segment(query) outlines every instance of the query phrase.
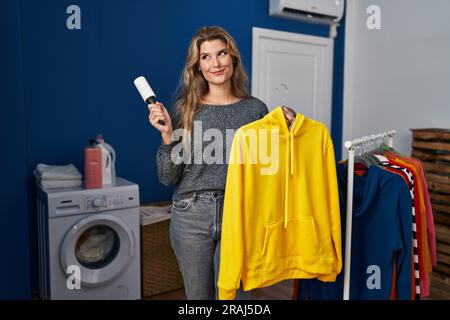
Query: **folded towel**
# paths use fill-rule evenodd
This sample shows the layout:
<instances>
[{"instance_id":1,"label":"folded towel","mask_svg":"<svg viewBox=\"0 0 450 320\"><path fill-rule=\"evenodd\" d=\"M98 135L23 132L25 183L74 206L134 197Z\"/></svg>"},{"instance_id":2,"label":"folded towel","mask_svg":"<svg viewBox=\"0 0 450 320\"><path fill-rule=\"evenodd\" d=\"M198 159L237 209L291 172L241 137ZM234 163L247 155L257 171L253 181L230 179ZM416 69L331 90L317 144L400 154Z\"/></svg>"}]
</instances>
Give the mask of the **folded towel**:
<instances>
[{"instance_id":1,"label":"folded towel","mask_svg":"<svg viewBox=\"0 0 450 320\"><path fill-rule=\"evenodd\" d=\"M81 180L82 178L81 174L73 164L56 166L49 165L43 164L38 164L33 172L35 177L42 180Z\"/></svg>"},{"instance_id":2,"label":"folded towel","mask_svg":"<svg viewBox=\"0 0 450 320\"><path fill-rule=\"evenodd\" d=\"M79 187L83 184L81 179L77 180L43 180L37 179L37 182L43 189L64 188Z\"/></svg>"}]
</instances>

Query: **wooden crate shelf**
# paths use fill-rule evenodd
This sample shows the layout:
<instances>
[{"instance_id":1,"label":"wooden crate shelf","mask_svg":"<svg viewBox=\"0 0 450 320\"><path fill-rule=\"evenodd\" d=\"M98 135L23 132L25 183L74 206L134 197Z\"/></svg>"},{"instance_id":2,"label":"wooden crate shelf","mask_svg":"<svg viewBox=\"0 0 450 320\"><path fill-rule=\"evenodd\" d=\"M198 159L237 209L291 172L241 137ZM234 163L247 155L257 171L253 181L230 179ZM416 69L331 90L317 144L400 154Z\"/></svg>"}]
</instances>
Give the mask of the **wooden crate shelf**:
<instances>
[{"instance_id":1,"label":"wooden crate shelf","mask_svg":"<svg viewBox=\"0 0 450 320\"><path fill-rule=\"evenodd\" d=\"M436 210L433 207L433 212L434 220L435 224L441 224L445 225L450 226L450 215L446 214Z\"/></svg>"},{"instance_id":2,"label":"wooden crate shelf","mask_svg":"<svg viewBox=\"0 0 450 320\"><path fill-rule=\"evenodd\" d=\"M442 243L438 241L437 242L436 244L437 248L437 252L440 252L446 254L450 254L450 245L448 244Z\"/></svg>"},{"instance_id":3,"label":"wooden crate shelf","mask_svg":"<svg viewBox=\"0 0 450 320\"><path fill-rule=\"evenodd\" d=\"M432 206L433 210L439 211L440 212L445 213L450 215L450 205L446 204L439 204L432 201Z\"/></svg>"},{"instance_id":4,"label":"wooden crate shelf","mask_svg":"<svg viewBox=\"0 0 450 320\"><path fill-rule=\"evenodd\" d=\"M425 174L432 204L433 215L435 224L437 256L438 264L433 268L432 285L432 289L440 290L442 292L447 292L447 299L450 299L450 129L411 129L412 133L412 157L421 160L425 170Z\"/></svg>"}]
</instances>

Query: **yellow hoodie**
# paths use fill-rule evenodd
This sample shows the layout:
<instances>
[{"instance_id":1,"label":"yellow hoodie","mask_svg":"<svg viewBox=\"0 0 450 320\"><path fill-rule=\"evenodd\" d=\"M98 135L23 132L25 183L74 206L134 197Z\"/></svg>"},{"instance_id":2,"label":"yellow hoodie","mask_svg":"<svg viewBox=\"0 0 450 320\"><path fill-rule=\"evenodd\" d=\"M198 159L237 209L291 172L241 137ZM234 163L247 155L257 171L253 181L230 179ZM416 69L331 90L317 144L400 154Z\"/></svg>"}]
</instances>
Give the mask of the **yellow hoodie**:
<instances>
[{"instance_id":1,"label":"yellow hoodie","mask_svg":"<svg viewBox=\"0 0 450 320\"><path fill-rule=\"evenodd\" d=\"M281 107L277 107L263 118L242 127L236 132L231 149L226 183L222 225L220 269L218 283L220 299L234 299L236 291L242 282L245 291L274 284L285 279L308 278L317 278L323 281L334 281L342 266L340 214L336 171L333 145L327 129L322 123L309 119L298 113L289 131Z\"/></svg>"}]
</instances>

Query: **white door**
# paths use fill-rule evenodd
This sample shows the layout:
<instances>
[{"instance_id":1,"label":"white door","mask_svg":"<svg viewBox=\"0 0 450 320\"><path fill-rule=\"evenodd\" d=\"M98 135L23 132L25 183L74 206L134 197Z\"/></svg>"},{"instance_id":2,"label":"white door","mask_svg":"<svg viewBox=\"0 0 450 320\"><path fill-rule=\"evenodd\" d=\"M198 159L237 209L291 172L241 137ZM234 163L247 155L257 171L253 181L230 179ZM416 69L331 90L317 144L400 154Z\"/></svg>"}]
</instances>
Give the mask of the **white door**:
<instances>
[{"instance_id":1,"label":"white door","mask_svg":"<svg viewBox=\"0 0 450 320\"><path fill-rule=\"evenodd\" d=\"M270 110L283 104L301 113L307 117L322 122L331 130L332 73L333 59L333 43L332 39L253 27L252 67L252 95L264 101ZM286 93L285 87L289 88Z\"/></svg>"}]
</instances>

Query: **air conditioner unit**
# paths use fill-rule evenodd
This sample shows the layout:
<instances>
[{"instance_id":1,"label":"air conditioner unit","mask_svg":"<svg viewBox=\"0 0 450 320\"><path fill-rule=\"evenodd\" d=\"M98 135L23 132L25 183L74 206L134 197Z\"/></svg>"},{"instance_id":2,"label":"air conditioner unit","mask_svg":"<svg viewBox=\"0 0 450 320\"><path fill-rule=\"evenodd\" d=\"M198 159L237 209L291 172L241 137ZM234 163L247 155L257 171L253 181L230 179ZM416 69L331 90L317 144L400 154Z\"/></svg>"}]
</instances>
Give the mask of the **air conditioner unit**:
<instances>
[{"instance_id":1,"label":"air conditioner unit","mask_svg":"<svg viewBox=\"0 0 450 320\"><path fill-rule=\"evenodd\" d=\"M285 18L315 23L329 25L337 24L341 19L344 13L345 0L270 0L269 11L270 16Z\"/></svg>"}]
</instances>

